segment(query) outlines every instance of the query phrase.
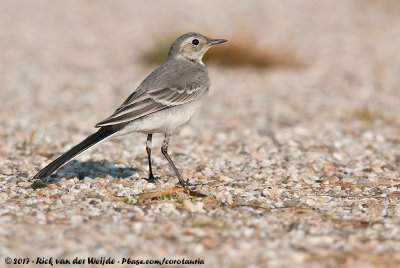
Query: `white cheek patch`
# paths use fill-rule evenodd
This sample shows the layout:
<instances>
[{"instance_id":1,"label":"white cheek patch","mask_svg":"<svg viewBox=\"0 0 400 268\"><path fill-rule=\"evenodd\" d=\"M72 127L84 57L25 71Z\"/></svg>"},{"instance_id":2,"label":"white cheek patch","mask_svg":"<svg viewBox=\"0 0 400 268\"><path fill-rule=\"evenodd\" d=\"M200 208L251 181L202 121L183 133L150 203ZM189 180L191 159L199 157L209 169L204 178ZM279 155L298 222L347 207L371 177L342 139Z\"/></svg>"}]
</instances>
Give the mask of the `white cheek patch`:
<instances>
[{"instance_id":1,"label":"white cheek patch","mask_svg":"<svg viewBox=\"0 0 400 268\"><path fill-rule=\"evenodd\" d=\"M202 44L199 51L195 51L191 50L196 48L197 47L192 47L192 44L190 43L185 43L180 45L180 55L177 57L182 56L192 61L195 61L199 63L204 66L204 64L202 61L203 56L207 51L210 47L208 44Z\"/></svg>"}]
</instances>

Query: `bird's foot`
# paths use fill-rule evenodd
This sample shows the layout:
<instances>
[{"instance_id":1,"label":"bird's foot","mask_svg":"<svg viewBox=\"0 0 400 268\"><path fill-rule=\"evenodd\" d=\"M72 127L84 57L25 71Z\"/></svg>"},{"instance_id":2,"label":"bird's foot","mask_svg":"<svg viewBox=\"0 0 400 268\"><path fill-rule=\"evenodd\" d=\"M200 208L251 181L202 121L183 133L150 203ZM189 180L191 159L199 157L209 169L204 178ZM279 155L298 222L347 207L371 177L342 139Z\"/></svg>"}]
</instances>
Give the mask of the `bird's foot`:
<instances>
[{"instance_id":1,"label":"bird's foot","mask_svg":"<svg viewBox=\"0 0 400 268\"><path fill-rule=\"evenodd\" d=\"M198 191L196 187L204 185L201 183L197 183L193 184L188 182L190 181L186 180L186 181L182 179L183 180L179 180L180 185L187 191L189 192L191 196L200 197L207 197L207 194L202 193Z\"/></svg>"},{"instance_id":2,"label":"bird's foot","mask_svg":"<svg viewBox=\"0 0 400 268\"><path fill-rule=\"evenodd\" d=\"M189 180L179 179L179 184L184 188L190 190L197 187L198 186L203 185L200 183L193 184L189 182Z\"/></svg>"},{"instance_id":3,"label":"bird's foot","mask_svg":"<svg viewBox=\"0 0 400 268\"><path fill-rule=\"evenodd\" d=\"M160 177L152 175L154 174L149 174L149 177L147 178L143 178L146 180L151 183L156 183L160 178Z\"/></svg>"}]
</instances>

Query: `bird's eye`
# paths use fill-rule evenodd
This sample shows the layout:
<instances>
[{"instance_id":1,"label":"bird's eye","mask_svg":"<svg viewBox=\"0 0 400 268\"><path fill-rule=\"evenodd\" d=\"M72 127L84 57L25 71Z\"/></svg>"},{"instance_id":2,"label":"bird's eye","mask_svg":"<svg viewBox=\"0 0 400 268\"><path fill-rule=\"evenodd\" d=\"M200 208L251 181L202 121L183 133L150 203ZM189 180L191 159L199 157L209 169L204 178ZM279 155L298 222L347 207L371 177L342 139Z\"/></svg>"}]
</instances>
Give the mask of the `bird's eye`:
<instances>
[{"instance_id":1,"label":"bird's eye","mask_svg":"<svg viewBox=\"0 0 400 268\"><path fill-rule=\"evenodd\" d=\"M193 39L192 42L193 45L198 45L199 44L199 40L197 39Z\"/></svg>"}]
</instances>

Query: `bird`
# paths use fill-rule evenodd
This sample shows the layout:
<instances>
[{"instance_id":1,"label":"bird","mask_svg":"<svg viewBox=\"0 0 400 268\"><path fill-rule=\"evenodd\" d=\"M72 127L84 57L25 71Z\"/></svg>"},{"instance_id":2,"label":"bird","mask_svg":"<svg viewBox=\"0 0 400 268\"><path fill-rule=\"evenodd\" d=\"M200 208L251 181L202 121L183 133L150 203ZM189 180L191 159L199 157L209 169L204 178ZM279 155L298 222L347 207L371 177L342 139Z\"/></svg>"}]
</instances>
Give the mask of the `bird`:
<instances>
[{"instance_id":1,"label":"bird","mask_svg":"<svg viewBox=\"0 0 400 268\"><path fill-rule=\"evenodd\" d=\"M181 186L186 187L193 186L189 182L184 180L168 153L168 147L171 137L177 129L186 124L200 108L206 97L210 87L210 79L206 68L202 60L204 55L210 47L229 41L225 39L214 39L195 32L189 32L178 37L172 44L166 61L147 76L143 81L129 96L113 114L95 125L98 130L63 154L39 171L32 179L34 180L46 178L79 154L102 141L109 138L136 132L147 134L146 147L149 169L147 181L156 182L159 178L154 176L151 157L152 147L152 136L156 133L164 134L164 139L161 148L162 153L169 163L177 177Z\"/></svg>"}]
</instances>

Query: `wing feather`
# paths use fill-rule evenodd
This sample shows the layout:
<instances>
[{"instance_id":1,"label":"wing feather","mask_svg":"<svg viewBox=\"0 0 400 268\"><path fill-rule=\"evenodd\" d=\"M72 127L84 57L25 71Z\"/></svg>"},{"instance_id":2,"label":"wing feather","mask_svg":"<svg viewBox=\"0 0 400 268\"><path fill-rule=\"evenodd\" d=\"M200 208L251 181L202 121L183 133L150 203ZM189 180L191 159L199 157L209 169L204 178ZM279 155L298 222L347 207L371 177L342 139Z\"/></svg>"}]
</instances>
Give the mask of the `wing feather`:
<instances>
[{"instance_id":1,"label":"wing feather","mask_svg":"<svg viewBox=\"0 0 400 268\"><path fill-rule=\"evenodd\" d=\"M180 90L176 90L169 88L163 88L163 89L145 93L132 100L119 108L108 118L95 125L98 127L117 124L134 120L152 113L187 103L196 99L202 94L206 93L206 90L202 90L201 86L187 90L186 89Z\"/></svg>"},{"instance_id":2,"label":"wing feather","mask_svg":"<svg viewBox=\"0 0 400 268\"><path fill-rule=\"evenodd\" d=\"M209 86L209 81L206 69L200 69L189 72L180 65L170 66L167 64L161 66L146 78L142 83L111 116L95 125L99 127L118 124L131 121L153 113L159 111L184 104L189 102L195 100L203 94L207 93ZM176 71L171 73L171 68Z\"/></svg>"}]
</instances>

